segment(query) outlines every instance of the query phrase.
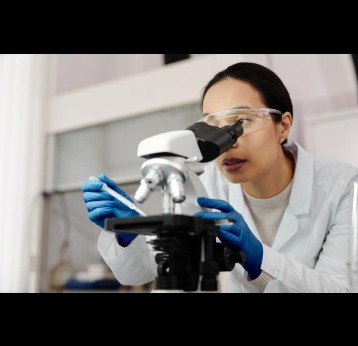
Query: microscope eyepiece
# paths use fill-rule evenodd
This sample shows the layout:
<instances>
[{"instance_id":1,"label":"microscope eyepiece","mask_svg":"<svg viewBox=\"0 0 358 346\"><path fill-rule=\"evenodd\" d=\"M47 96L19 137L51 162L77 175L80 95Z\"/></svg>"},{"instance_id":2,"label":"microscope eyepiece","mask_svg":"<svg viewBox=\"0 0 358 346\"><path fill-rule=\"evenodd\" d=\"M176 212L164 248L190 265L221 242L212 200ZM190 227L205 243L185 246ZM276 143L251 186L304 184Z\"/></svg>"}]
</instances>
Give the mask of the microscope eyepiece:
<instances>
[{"instance_id":1,"label":"microscope eyepiece","mask_svg":"<svg viewBox=\"0 0 358 346\"><path fill-rule=\"evenodd\" d=\"M232 125L228 125L221 128L220 127L212 126L206 123L202 122L197 122L186 129L192 131L197 139L198 145L202 154L203 158L200 162L208 162L213 160L226 151L232 146L243 133L243 129L239 121Z\"/></svg>"},{"instance_id":2,"label":"microscope eyepiece","mask_svg":"<svg viewBox=\"0 0 358 346\"><path fill-rule=\"evenodd\" d=\"M232 144L234 144L237 140L243 133L243 128L239 122L237 122L232 125L227 125L221 128L223 130L227 131L227 133L231 136L233 141Z\"/></svg>"}]
</instances>

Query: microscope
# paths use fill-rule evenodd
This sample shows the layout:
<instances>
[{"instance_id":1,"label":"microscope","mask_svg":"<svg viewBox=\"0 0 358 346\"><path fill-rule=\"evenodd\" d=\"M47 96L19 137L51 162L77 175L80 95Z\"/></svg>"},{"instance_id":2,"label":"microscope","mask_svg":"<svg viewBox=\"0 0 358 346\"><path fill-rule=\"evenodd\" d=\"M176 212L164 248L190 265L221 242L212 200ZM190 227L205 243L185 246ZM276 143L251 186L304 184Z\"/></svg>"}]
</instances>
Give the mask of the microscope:
<instances>
[{"instance_id":1,"label":"microscope","mask_svg":"<svg viewBox=\"0 0 358 346\"><path fill-rule=\"evenodd\" d=\"M137 156L147 159L141 166L141 171L143 178L134 196L136 202L143 203L158 185L161 189L161 215L142 217L106 219L106 230L114 232L125 232L156 236L149 242L158 253L155 257L158 268L158 274L155 285L157 290L172 290L197 291L200 285L200 291L218 291L217 275L222 271L231 271L237 263L241 262L241 255L226 244L216 242L219 227L214 221L192 216L195 212L204 211L197 203L197 198L207 196L206 190L198 176L189 164L196 162L208 162L213 160L231 147L243 133L243 129L239 122L231 126L218 127L209 125L203 122L197 122L184 130L172 131L150 137L140 142L138 147Z\"/></svg>"}]
</instances>

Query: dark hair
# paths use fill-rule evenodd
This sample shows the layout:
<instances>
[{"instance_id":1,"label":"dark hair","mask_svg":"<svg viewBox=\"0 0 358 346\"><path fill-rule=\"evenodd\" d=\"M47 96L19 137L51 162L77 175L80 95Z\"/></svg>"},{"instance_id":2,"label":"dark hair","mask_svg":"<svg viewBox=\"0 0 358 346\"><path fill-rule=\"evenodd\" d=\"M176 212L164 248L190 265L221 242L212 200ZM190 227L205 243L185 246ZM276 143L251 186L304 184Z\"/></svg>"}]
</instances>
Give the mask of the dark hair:
<instances>
[{"instance_id":1,"label":"dark hair","mask_svg":"<svg viewBox=\"0 0 358 346\"><path fill-rule=\"evenodd\" d=\"M291 99L289 93L280 78L271 70L259 64L246 62L241 62L230 66L215 75L204 88L201 103L202 108L204 98L209 89L215 84L228 78L239 80L246 82L256 89L261 96L262 102L269 108L277 109L283 113L290 112L293 118L293 108ZM281 120L281 116L272 115L273 120L278 123Z\"/></svg>"}]
</instances>

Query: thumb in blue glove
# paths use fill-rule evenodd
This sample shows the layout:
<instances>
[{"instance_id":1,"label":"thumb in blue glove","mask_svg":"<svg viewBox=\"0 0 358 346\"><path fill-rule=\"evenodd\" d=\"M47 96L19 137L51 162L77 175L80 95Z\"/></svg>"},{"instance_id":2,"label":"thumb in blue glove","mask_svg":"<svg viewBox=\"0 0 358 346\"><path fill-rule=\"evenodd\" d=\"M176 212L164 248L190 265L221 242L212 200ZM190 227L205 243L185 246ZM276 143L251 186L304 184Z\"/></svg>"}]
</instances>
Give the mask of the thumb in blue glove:
<instances>
[{"instance_id":1,"label":"thumb in blue glove","mask_svg":"<svg viewBox=\"0 0 358 346\"><path fill-rule=\"evenodd\" d=\"M83 197L88 213L89 219L101 228L104 228L104 222L106 218L122 218L138 216L139 214L135 211L129 208L119 201L101 189L103 185L102 182L107 184L112 189L131 201L133 200L112 180L103 174L99 174L99 178L100 182L88 180L82 184ZM137 234L121 232L117 232L116 237L117 241L121 246L126 247L136 238Z\"/></svg>"},{"instance_id":2,"label":"thumb in blue glove","mask_svg":"<svg viewBox=\"0 0 358 346\"><path fill-rule=\"evenodd\" d=\"M221 225L218 234L219 239L224 243L228 244L237 251L241 252L243 259L243 263L241 263L243 267L248 273L251 279L257 278L260 274L263 255L263 248L261 243L254 235L251 231L240 213L237 212L230 204L223 200L206 198L207 197L202 197L197 200L200 206L219 210L221 212L199 212L192 216L196 216L211 220L231 219L235 222L231 225Z\"/></svg>"}]
</instances>

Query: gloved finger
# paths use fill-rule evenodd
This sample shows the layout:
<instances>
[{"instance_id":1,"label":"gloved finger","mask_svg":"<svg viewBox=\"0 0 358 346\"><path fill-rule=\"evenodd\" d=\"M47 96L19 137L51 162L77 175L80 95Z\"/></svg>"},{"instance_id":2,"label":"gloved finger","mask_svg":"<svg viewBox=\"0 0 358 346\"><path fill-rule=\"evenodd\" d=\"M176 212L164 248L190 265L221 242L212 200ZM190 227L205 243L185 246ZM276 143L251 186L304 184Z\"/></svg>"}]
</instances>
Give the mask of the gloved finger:
<instances>
[{"instance_id":1,"label":"gloved finger","mask_svg":"<svg viewBox=\"0 0 358 346\"><path fill-rule=\"evenodd\" d=\"M86 207L89 212L97 208L111 208L113 209L117 207L118 209L118 204L116 200L102 200L98 201L91 201L86 203Z\"/></svg>"},{"instance_id":2,"label":"gloved finger","mask_svg":"<svg viewBox=\"0 0 358 346\"><path fill-rule=\"evenodd\" d=\"M122 189L116 184L116 182L106 176L106 175L102 173L99 175L99 179L103 182L107 184L108 186L109 187L123 196L132 202L133 202L132 198Z\"/></svg>"},{"instance_id":3,"label":"gloved finger","mask_svg":"<svg viewBox=\"0 0 358 346\"><path fill-rule=\"evenodd\" d=\"M227 202L223 200L217 199L213 199L205 197L199 197L197 200L197 201L200 206L210 208L219 210L223 212L228 213L234 211L234 208Z\"/></svg>"},{"instance_id":4,"label":"gloved finger","mask_svg":"<svg viewBox=\"0 0 358 346\"><path fill-rule=\"evenodd\" d=\"M113 218L114 216L112 212L113 212L113 209L111 208L97 208L88 213L88 216L91 221L96 222L99 220L103 219L103 223L105 218Z\"/></svg>"},{"instance_id":5,"label":"gloved finger","mask_svg":"<svg viewBox=\"0 0 358 346\"><path fill-rule=\"evenodd\" d=\"M85 202L86 203L92 201L110 200L114 200L114 198L110 195L105 192L86 192L84 193L83 194L83 199Z\"/></svg>"},{"instance_id":6,"label":"gloved finger","mask_svg":"<svg viewBox=\"0 0 358 346\"><path fill-rule=\"evenodd\" d=\"M230 233L236 236L240 240L241 240L243 233L243 229L239 226L241 225L234 224L236 225L222 225L220 226L220 230L226 232Z\"/></svg>"},{"instance_id":7,"label":"gloved finger","mask_svg":"<svg viewBox=\"0 0 358 346\"><path fill-rule=\"evenodd\" d=\"M223 229L224 226L221 226L219 231L218 234L218 238L223 242L236 247L239 243L239 239L237 235L234 234Z\"/></svg>"},{"instance_id":8,"label":"gloved finger","mask_svg":"<svg viewBox=\"0 0 358 346\"><path fill-rule=\"evenodd\" d=\"M195 217L201 217L210 220L215 220L228 219L227 214L219 212L199 212L193 215Z\"/></svg>"},{"instance_id":9,"label":"gloved finger","mask_svg":"<svg viewBox=\"0 0 358 346\"><path fill-rule=\"evenodd\" d=\"M104 184L100 182L92 181L88 180L83 183L81 188L83 192L89 192L96 191L100 191L103 185Z\"/></svg>"},{"instance_id":10,"label":"gloved finger","mask_svg":"<svg viewBox=\"0 0 358 346\"><path fill-rule=\"evenodd\" d=\"M118 217L116 218L125 217L131 217L140 215L136 211L129 208L120 202L116 200L112 199L113 200L104 200L87 202L86 205L88 211L90 212L95 209L98 208L98 209L105 208L110 208L113 216L111 217Z\"/></svg>"},{"instance_id":11,"label":"gloved finger","mask_svg":"<svg viewBox=\"0 0 358 346\"><path fill-rule=\"evenodd\" d=\"M134 233L120 232L116 232L116 235L121 238L123 239L127 239L131 238L132 239L136 237L138 235Z\"/></svg>"},{"instance_id":12,"label":"gloved finger","mask_svg":"<svg viewBox=\"0 0 358 346\"><path fill-rule=\"evenodd\" d=\"M120 245L125 247L129 245L137 236L137 234L129 233L117 232L116 235L117 240Z\"/></svg>"},{"instance_id":13,"label":"gloved finger","mask_svg":"<svg viewBox=\"0 0 358 346\"><path fill-rule=\"evenodd\" d=\"M121 238L122 240L126 240L131 241L135 238L136 238L138 234L133 233L117 232L116 233L117 237Z\"/></svg>"},{"instance_id":14,"label":"gloved finger","mask_svg":"<svg viewBox=\"0 0 358 346\"><path fill-rule=\"evenodd\" d=\"M139 216L138 212L135 212L137 211L131 209L125 210L120 210L116 208L114 208L113 211L114 217L120 218L124 218L133 217Z\"/></svg>"}]
</instances>

